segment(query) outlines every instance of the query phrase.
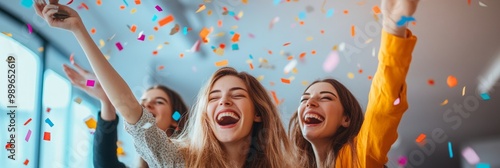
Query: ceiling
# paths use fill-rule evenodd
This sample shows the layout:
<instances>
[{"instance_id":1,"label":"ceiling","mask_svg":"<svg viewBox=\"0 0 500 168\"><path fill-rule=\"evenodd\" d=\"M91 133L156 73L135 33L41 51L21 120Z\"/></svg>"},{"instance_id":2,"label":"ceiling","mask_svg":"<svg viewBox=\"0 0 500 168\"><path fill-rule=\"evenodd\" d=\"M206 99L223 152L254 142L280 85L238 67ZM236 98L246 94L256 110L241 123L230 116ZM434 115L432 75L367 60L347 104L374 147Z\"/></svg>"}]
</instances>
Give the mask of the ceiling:
<instances>
[{"instance_id":1,"label":"ceiling","mask_svg":"<svg viewBox=\"0 0 500 168\"><path fill-rule=\"evenodd\" d=\"M272 1L256 0L245 4L238 0L226 0L210 2L185 0L173 1L143 1L138 5L132 0L118 1L104 1L100 6L94 1L84 1L89 9L77 9L83 1L75 1L70 5L79 12L89 31L93 28L97 31L91 36L99 46L101 39L106 43L101 49L115 69L119 72L137 96L152 83L166 84L180 93L186 101L192 104L199 88L217 68L214 62L228 60L228 65L262 78L262 83L269 91L275 91L278 98L283 101L279 106L286 123L298 105L298 99L308 83L320 78L333 77L345 84L365 107L370 84L369 76L374 74L378 60L371 54L378 51L381 23L373 16L372 7L381 1L321 1L317 0L292 2L284 1L278 4ZM402 120L399 129L399 140L389 154L390 165L397 163L399 156L408 156L424 149L414 141L421 133L426 134L428 139L432 140L432 131L442 129L447 137L445 143L436 143L436 150L425 155L421 164L416 157L409 160L413 167L459 167L463 159L459 150L469 144L500 137L499 112L500 85L497 79L499 69L490 68L500 66L497 59L500 55L500 0L471 0L470 6L466 1L446 0L434 1L422 0L415 15L417 22L409 27L418 38L409 73L407 77L409 108ZM68 58L72 52L75 56L75 61L90 69L82 50L70 32L51 28L35 15L33 9L24 7L18 2L2 0L0 5L33 26L34 30L45 36L53 44L63 49ZM339 52L340 62L332 72L324 72L323 64L328 55L342 43L346 49ZM189 52L199 38L198 33L204 28L213 27L209 43L201 44L199 52ZM478 86L488 74L492 85L488 91L491 99L486 101L478 97ZM284 73L284 68L290 61L286 58L291 55L297 60L296 73ZM155 31L158 21L170 14L176 19ZM240 50L232 50L231 31L240 34L238 45ZM218 47L222 42L226 45L224 53L221 57L212 50L212 46ZM446 81L451 74L459 80L456 87L450 88ZM485 158L500 154L486 149L476 152ZM455 157L449 158L447 141L453 142ZM230 14L223 15L223 6L236 15L243 14L238 20ZM180 25L180 31L173 35L169 35L175 23ZM500 161L492 159L482 160L493 165L500 166ZM206 5L206 10L195 13L201 3ZM465 112L461 115L453 106L462 106ZM351 25L356 26L356 37L351 36ZM144 41L137 40L141 31L146 36ZM281 78L292 79L289 85L282 83ZM114 45L119 41L124 49L120 51ZM261 66L259 59L266 59L269 64ZM132 33L128 27L136 24L137 30ZM183 35L184 27L193 29ZM299 60L300 53L306 53L303 58ZM429 85L428 80L434 80L434 85ZM249 65L250 60L254 67L253 71ZM157 4L163 11L154 8ZM297 21L300 16L304 24ZM270 27L272 20L278 21ZM440 105L447 99L447 105ZM465 96L461 95L465 86ZM151 21L156 14L157 20ZM220 19L222 26L217 26ZM332 16L328 11L333 9ZM455 111L447 114L447 110ZM70 0L61 0L65 3Z\"/></svg>"}]
</instances>

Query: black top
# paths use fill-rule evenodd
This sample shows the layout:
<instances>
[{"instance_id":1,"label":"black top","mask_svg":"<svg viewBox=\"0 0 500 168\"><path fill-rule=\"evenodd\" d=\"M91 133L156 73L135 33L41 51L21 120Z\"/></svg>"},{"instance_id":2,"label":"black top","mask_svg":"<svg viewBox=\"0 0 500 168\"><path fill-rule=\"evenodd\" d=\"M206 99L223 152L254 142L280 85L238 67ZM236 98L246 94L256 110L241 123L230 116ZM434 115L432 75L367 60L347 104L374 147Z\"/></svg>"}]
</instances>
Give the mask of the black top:
<instances>
[{"instance_id":1,"label":"black top","mask_svg":"<svg viewBox=\"0 0 500 168\"><path fill-rule=\"evenodd\" d=\"M100 110L98 113L98 119L97 126L96 130L94 134L93 155L93 164L95 168L125 168L126 166L118 160L117 153L117 127L119 119L116 115L116 119L112 121L107 121L102 119Z\"/></svg>"}]
</instances>

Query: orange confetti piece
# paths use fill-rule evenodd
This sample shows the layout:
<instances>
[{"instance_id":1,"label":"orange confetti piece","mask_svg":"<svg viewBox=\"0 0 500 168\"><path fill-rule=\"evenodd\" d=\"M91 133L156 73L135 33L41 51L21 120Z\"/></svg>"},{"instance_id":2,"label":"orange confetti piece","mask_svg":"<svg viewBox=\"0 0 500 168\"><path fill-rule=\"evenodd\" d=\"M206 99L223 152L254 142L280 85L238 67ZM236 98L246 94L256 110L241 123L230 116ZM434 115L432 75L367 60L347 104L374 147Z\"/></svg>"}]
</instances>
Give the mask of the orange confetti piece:
<instances>
[{"instance_id":1,"label":"orange confetti piece","mask_svg":"<svg viewBox=\"0 0 500 168\"><path fill-rule=\"evenodd\" d=\"M32 119L33 118L29 118L24 124L25 125L27 125Z\"/></svg>"},{"instance_id":2,"label":"orange confetti piece","mask_svg":"<svg viewBox=\"0 0 500 168\"><path fill-rule=\"evenodd\" d=\"M304 25L306 23L304 21L300 21L299 23L300 25Z\"/></svg>"},{"instance_id":3,"label":"orange confetti piece","mask_svg":"<svg viewBox=\"0 0 500 168\"><path fill-rule=\"evenodd\" d=\"M135 4L137 5L141 4L141 0L135 0Z\"/></svg>"},{"instance_id":4,"label":"orange confetti piece","mask_svg":"<svg viewBox=\"0 0 500 168\"><path fill-rule=\"evenodd\" d=\"M447 104L448 104L448 99L446 99L439 105L443 106Z\"/></svg>"},{"instance_id":5,"label":"orange confetti piece","mask_svg":"<svg viewBox=\"0 0 500 168\"><path fill-rule=\"evenodd\" d=\"M173 21L174 19L175 18L171 15L169 15L159 21L158 22L159 26L161 27Z\"/></svg>"},{"instance_id":6,"label":"orange confetti piece","mask_svg":"<svg viewBox=\"0 0 500 168\"><path fill-rule=\"evenodd\" d=\"M323 34L326 32L324 30L320 30L320 33Z\"/></svg>"},{"instance_id":7,"label":"orange confetti piece","mask_svg":"<svg viewBox=\"0 0 500 168\"><path fill-rule=\"evenodd\" d=\"M156 26L152 29L154 29L154 31L158 31L160 29Z\"/></svg>"},{"instance_id":8,"label":"orange confetti piece","mask_svg":"<svg viewBox=\"0 0 500 168\"><path fill-rule=\"evenodd\" d=\"M471 4L471 0L468 0L468 4L470 7Z\"/></svg>"},{"instance_id":9,"label":"orange confetti piece","mask_svg":"<svg viewBox=\"0 0 500 168\"><path fill-rule=\"evenodd\" d=\"M28 165L29 161L30 160L26 159L23 164L26 165Z\"/></svg>"},{"instance_id":10,"label":"orange confetti piece","mask_svg":"<svg viewBox=\"0 0 500 168\"><path fill-rule=\"evenodd\" d=\"M271 91L272 96L274 100L277 105L281 103L280 102L279 99L278 99L275 91Z\"/></svg>"},{"instance_id":11,"label":"orange confetti piece","mask_svg":"<svg viewBox=\"0 0 500 168\"><path fill-rule=\"evenodd\" d=\"M43 139L43 140L48 141L52 140L51 139L51 135L50 132L44 132Z\"/></svg>"},{"instance_id":12,"label":"orange confetti piece","mask_svg":"<svg viewBox=\"0 0 500 168\"><path fill-rule=\"evenodd\" d=\"M417 143L421 143L426 137L426 135L422 133L422 134L419 135L416 140Z\"/></svg>"},{"instance_id":13,"label":"orange confetti piece","mask_svg":"<svg viewBox=\"0 0 500 168\"><path fill-rule=\"evenodd\" d=\"M130 30L133 34L135 32L137 28L136 25L132 25L130 29Z\"/></svg>"},{"instance_id":14,"label":"orange confetti piece","mask_svg":"<svg viewBox=\"0 0 500 168\"><path fill-rule=\"evenodd\" d=\"M97 122L94 118L93 116L91 116L87 117L84 121L85 121L85 123L89 129L96 129Z\"/></svg>"},{"instance_id":15,"label":"orange confetti piece","mask_svg":"<svg viewBox=\"0 0 500 168\"><path fill-rule=\"evenodd\" d=\"M375 5L372 9L375 15L376 14L380 14L381 12L380 8L376 5L376 7Z\"/></svg>"},{"instance_id":16,"label":"orange confetti piece","mask_svg":"<svg viewBox=\"0 0 500 168\"><path fill-rule=\"evenodd\" d=\"M156 56L158 53L159 52L155 50L155 52L154 50L152 54Z\"/></svg>"},{"instance_id":17,"label":"orange confetti piece","mask_svg":"<svg viewBox=\"0 0 500 168\"><path fill-rule=\"evenodd\" d=\"M92 34L95 34L96 33L96 29L94 28L92 28L91 31Z\"/></svg>"},{"instance_id":18,"label":"orange confetti piece","mask_svg":"<svg viewBox=\"0 0 500 168\"><path fill-rule=\"evenodd\" d=\"M412 21L411 24L414 26L416 26L416 21Z\"/></svg>"},{"instance_id":19,"label":"orange confetti piece","mask_svg":"<svg viewBox=\"0 0 500 168\"><path fill-rule=\"evenodd\" d=\"M292 43L288 42L284 44L283 45L283 46L287 46L291 44Z\"/></svg>"},{"instance_id":20,"label":"orange confetti piece","mask_svg":"<svg viewBox=\"0 0 500 168\"><path fill-rule=\"evenodd\" d=\"M218 27L222 27L223 23L222 20L218 20Z\"/></svg>"},{"instance_id":21,"label":"orange confetti piece","mask_svg":"<svg viewBox=\"0 0 500 168\"><path fill-rule=\"evenodd\" d=\"M183 58L184 56L184 54L182 52L179 56L181 57L179 58Z\"/></svg>"},{"instance_id":22,"label":"orange confetti piece","mask_svg":"<svg viewBox=\"0 0 500 168\"><path fill-rule=\"evenodd\" d=\"M204 4L200 4L199 7L195 13L198 13L206 9L206 6Z\"/></svg>"},{"instance_id":23,"label":"orange confetti piece","mask_svg":"<svg viewBox=\"0 0 500 168\"><path fill-rule=\"evenodd\" d=\"M315 55L316 53L315 49L314 51L313 49L311 52L312 55Z\"/></svg>"},{"instance_id":24,"label":"orange confetti piece","mask_svg":"<svg viewBox=\"0 0 500 168\"><path fill-rule=\"evenodd\" d=\"M372 80L373 77L372 76L368 76L368 80Z\"/></svg>"},{"instance_id":25,"label":"orange confetti piece","mask_svg":"<svg viewBox=\"0 0 500 168\"><path fill-rule=\"evenodd\" d=\"M122 147L117 147L117 155L120 156L124 156L125 154L125 153Z\"/></svg>"},{"instance_id":26,"label":"orange confetti piece","mask_svg":"<svg viewBox=\"0 0 500 168\"><path fill-rule=\"evenodd\" d=\"M218 46L222 49L226 48L225 47L225 44L223 43L222 43Z\"/></svg>"},{"instance_id":27,"label":"orange confetti piece","mask_svg":"<svg viewBox=\"0 0 500 168\"><path fill-rule=\"evenodd\" d=\"M449 77L448 75L447 82L447 83L450 88L455 87L458 83L457 79L453 76L451 74Z\"/></svg>"},{"instance_id":28,"label":"orange confetti piece","mask_svg":"<svg viewBox=\"0 0 500 168\"><path fill-rule=\"evenodd\" d=\"M355 35L355 26L353 25L351 25L351 36L354 37Z\"/></svg>"},{"instance_id":29,"label":"orange confetti piece","mask_svg":"<svg viewBox=\"0 0 500 168\"><path fill-rule=\"evenodd\" d=\"M207 28L205 27L200 31L199 36L203 39L205 39L208 35L210 32L211 31Z\"/></svg>"},{"instance_id":30,"label":"orange confetti piece","mask_svg":"<svg viewBox=\"0 0 500 168\"><path fill-rule=\"evenodd\" d=\"M268 50L268 54L272 55L272 51L270 50Z\"/></svg>"},{"instance_id":31,"label":"orange confetti piece","mask_svg":"<svg viewBox=\"0 0 500 168\"><path fill-rule=\"evenodd\" d=\"M89 10L88 6L84 3L82 1L81 6L87 10Z\"/></svg>"},{"instance_id":32,"label":"orange confetti piece","mask_svg":"<svg viewBox=\"0 0 500 168\"><path fill-rule=\"evenodd\" d=\"M304 52L300 54L299 57L301 59L305 57L306 55L306 53Z\"/></svg>"},{"instance_id":33,"label":"orange confetti piece","mask_svg":"<svg viewBox=\"0 0 500 168\"><path fill-rule=\"evenodd\" d=\"M122 10L126 9L125 8L125 5L121 5L120 8Z\"/></svg>"},{"instance_id":34,"label":"orange confetti piece","mask_svg":"<svg viewBox=\"0 0 500 168\"><path fill-rule=\"evenodd\" d=\"M281 82L285 84L290 84L290 80L285 78L281 78Z\"/></svg>"},{"instance_id":35,"label":"orange confetti piece","mask_svg":"<svg viewBox=\"0 0 500 168\"><path fill-rule=\"evenodd\" d=\"M242 0L243 5L244 4L248 4L248 0Z\"/></svg>"},{"instance_id":36,"label":"orange confetti piece","mask_svg":"<svg viewBox=\"0 0 500 168\"><path fill-rule=\"evenodd\" d=\"M235 33L232 38L232 40L231 38L232 42L236 43L237 41L238 43L240 35L237 33Z\"/></svg>"},{"instance_id":37,"label":"orange confetti piece","mask_svg":"<svg viewBox=\"0 0 500 168\"><path fill-rule=\"evenodd\" d=\"M362 74L364 72L362 71L364 70L360 69L358 70L359 74Z\"/></svg>"},{"instance_id":38,"label":"orange confetti piece","mask_svg":"<svg viewBox=\"0 0 500 168\"><path fill-rule=\"evenodd\" d=\"M164 66L162 65L158 67L159 70L163 70L164 68Z\"/></svg>"},{"instance_id":39,"label":"orange confetti piece","mask_svg":"<svg viewBox=\"0 0 500 168\"><path fill-rule=\"evenodd\" d=\"M428 84L432 86L433 84L434 86L435 82L433 79L429 79L428 82Z\"/></svg>"},{"instance_id":40,"label":"orange confetti piece","mask_svg":"<svg viewBox=\"0 0 500 168\"><path fill-rule=\"evenodd\" d=\"M225 60L219 61L215 63L215 66L219 67L228 65L228 60L227 59Z\"/></svg>"},{"instance_id":41,"label":"orange confetti piece","mask_svg":"<svg viewBox=\"0 0 500 168\"><path fill-rule=\"evenodd\" d=\"M343 12L344 14L348 14L350 12L348 10L344 10Z\"/></svg>"},{"instance_id":42,"label":"orange confetti piece","mask_svg":"<svg viewBox=\"0 0 500 168\"><path fill-rule=\"evenodd\" d=\"M254 68L254 67L252 63L249 63L250 69L253 70Z\"/></svg>"},{"instance_id":43,"label":"orange confetti piece","mask_svg":"<svg viewBox=\"0 0 500 168\"><path fill-rule=\"evenodd\" d=\"M287 60L291 60L295 57L292 56L289 56L288 55Z\"/></svg>"},{"instance_id":44,"label":"orange confetti piece","mask_svg":"<svg viewBox=\"0 0 500 168\"><path fill-rule=\"evenodd\" d=\"M102 1L100 0L96 0L96 4L99 6L102 5Z\"/></svg>"}]
</instances>

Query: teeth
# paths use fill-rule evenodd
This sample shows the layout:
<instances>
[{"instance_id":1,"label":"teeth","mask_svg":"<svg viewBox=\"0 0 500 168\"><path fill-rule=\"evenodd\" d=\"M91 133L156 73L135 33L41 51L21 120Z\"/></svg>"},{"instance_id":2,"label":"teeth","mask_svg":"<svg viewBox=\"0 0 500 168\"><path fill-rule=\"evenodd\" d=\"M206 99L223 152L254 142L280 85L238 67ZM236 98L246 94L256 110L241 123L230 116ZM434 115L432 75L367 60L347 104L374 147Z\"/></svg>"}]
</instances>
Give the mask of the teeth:
<instances>
[{"instance_id":1,"label":"teeth","mask_svg":"<svg viewBox=\"0 0 500 168\"><path fill-rule=\"evenodd\" d=\"M219 114L217 118L217 120L221 120L223 118L221 117L225 117L227 116L231 117L235 119L241 119L233 112L223 112Z\"/></svg>"},{"instance_id":2,"label":"teeth","mask_svg":"<svg viewBox=\"0 0 500 168\"><path fill-rule=\"evenodd\" d=\"M304 118L305 119L310 118L314 118L320 121L324 121L323 117L320 116L316 114L310 113L309 113L305 115Z\"/></svg>"}]
</instances>

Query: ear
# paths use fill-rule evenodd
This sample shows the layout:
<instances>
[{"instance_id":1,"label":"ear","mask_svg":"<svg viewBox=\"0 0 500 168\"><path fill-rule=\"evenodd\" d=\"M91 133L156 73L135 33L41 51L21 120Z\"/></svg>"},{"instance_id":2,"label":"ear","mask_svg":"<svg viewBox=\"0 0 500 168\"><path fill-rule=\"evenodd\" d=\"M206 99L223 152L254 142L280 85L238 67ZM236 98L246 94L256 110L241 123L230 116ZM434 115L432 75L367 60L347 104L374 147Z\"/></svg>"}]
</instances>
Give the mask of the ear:
<instances>
[{"instance_id":1,"label":"ear","mask_svg":"<svg viewBox=\"0 0 500 168\"><path fill-rule=\"evenodd\" d=\"M344 115L342 118L341 125L346 128L349 127L350 123L350 118L349 117Z\"/></svg>"},{"instance_id":2,"label":"ear","mask_svg":"<svg viewBox=\"0 0 500 168\"><path fill-rule=\"evenodd\" d=\"M255 114L254 118L254 122L262 122L262 119L260 114Z\"/></svg>"}]
</instances>

